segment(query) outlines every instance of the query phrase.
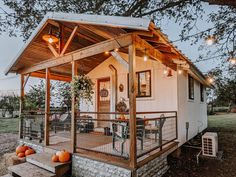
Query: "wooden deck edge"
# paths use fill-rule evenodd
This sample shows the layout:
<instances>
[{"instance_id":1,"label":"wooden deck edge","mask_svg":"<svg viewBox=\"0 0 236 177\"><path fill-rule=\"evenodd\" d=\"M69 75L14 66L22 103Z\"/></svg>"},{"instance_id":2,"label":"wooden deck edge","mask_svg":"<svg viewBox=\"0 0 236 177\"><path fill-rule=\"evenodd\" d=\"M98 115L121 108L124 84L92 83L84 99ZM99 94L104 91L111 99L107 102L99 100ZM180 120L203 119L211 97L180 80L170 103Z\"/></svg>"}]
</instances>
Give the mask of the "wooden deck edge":
<instances>
[{"instance_id":1,"label":"wooden deck edge","mask_svg":"<svg viewBox=\"0 0 236 177\"><path fill-rule=\"evenodd\" d=\"M160 151L150 156L139 162L138 161L137 168L137 169L143 166L154 159L162 155L168 151L169 150L175 147L176 147L177 150L178 146L178 142L172 142L171 144L166 147L161 150L163 151Z\"/></svg>"}]
</instances>

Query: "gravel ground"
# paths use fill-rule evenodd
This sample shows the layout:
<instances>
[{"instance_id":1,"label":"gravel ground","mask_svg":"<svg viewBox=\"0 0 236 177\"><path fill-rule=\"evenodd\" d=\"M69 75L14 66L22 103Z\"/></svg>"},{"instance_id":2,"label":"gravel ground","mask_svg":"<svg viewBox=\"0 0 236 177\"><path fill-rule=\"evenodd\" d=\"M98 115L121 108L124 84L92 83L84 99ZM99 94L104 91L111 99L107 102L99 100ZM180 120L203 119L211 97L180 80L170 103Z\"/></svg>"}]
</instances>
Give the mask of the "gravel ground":
<instances>
[{"instance_id":1,"label":"gravel ground","mask_svg":"<svg viewBox=\"0 0 236 177\"><path fill-rule=\"evenodd\" d=\"M6 153L12 152L14 151L17 144L17 140L18 136L17 134L7 133L4 133L0 134L0 176L6 174L7 172L7 170L5 166L5 162L3 158L3 155Z\"/></svg>"}]
</instances>

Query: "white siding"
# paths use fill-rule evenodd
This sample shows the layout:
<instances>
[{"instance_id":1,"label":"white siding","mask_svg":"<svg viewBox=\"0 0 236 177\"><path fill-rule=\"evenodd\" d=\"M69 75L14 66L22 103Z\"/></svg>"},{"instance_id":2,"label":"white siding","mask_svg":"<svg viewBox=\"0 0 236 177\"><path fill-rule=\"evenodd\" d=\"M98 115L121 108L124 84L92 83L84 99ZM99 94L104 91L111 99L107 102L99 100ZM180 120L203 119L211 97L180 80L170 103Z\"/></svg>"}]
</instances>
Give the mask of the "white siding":
<instances>
[{"instance_id":1,"label":"white siding","mask_svg":"<svg viewBox=\"0 0 236 177\"><path fill-rule=\"evenodd\" d=\"M173 71L173 75L170 79L163 75L163 70L165 67L157 61L148 60L147 62L144 62L142 58L137 57L137 62L136 66L138 71L151 70L152 84L152 98L137 98L137 111L178 111L178 139L181 146L186 140L186 122L189 122L189 132L188 139L190 139L196 135L200 131L201 131L207 127L206 101L202 103L200 100L200 85L198 81L194 80L194 100L188 100L188 75L185 71L182 75L177 75L177 73ZM112 77L112 72L108 65L112 64L117 70L118 74L118 86L123 83L124 87L124 92L118 92L118 102L121 97L125 98L127 104L128 106L128 100L127 93L128 89L127 84L127 76L128 72L127 69L114 58L111 57L105 61L98 66L88 74L95 84L95 93L93 99L94 104L88 106L82 103L81 110L84 111L96 111L97 103L97 97L96 99L97 91L97 86L96 82L98 78ZM115 111L114 107L115 103L111 101L111 111ZM127 55L122 55L126 59L127 61ZM205 94L204 100L206 100L206 95Z\"/></svg>"},{"instance_id":2,"label":"white siding","mask_svg":"<svg viewBox=\"0 0 236 177\"><path fill-rule=\"evenodd\" d=\"M152 83L152 97L142 98L137 98L137 111L171 111L169 110L177 111L177 93L176 80L177 80L175 71L170 79L163 75L163 70L164 66L156 61L148 60L150 61L144 62L141 57L137 57L137 63L136 65L137 71L151 70ZM121 97L125 98L127 104L128 106L128 90L127 83L128 85L127 76L128 72L126 68L115 59L111 57L102 63L87 75L92 79L95 84L95 92L93 102L96 104L96 93L97 89L96 86L96 82L98 78L111 77L112 73L109 67L110 63L117 69L118 75L118 86L123 83L124 87L124 92L118 92L118 102ZM88 109L91 111L96 111L96 105L93 105ZM87 106L82 106L82 110L86 111L88 110ZM114 102L110 104L114 106ZM128 56L123 55L124 58Z\"/></svg>"},{"instance_id":3,"label":"white siding","mask_svg":"<svg viewBox=\"0 0 236 177\"><path fill-rule=\"evenodd\" d=\"M207 127L207 116L206 95L204 90L204 102L200 102L200 84L198 81L194 80L194 100L189 100L188 91L188 75L185 71L182 75L178 75L178 124L179 140L180 144L178 145L182 145L186 140L186 122L189 122L188 139L192 138Z\"/></svg>"}]
</instances>

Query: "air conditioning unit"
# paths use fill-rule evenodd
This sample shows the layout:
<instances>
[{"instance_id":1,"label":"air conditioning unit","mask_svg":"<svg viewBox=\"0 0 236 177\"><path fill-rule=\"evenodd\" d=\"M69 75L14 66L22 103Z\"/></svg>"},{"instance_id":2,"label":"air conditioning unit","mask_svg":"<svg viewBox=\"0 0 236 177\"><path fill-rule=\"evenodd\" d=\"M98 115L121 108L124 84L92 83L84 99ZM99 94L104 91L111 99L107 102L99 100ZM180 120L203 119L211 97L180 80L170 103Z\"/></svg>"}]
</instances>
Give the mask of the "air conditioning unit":
<instances>
[{"instance_id":1,"label":"air conditioning unit","mask_svg":"<svg viewBox=\"0 0 236 177\"><path fill-rule=\"evenodd\" d=\"M215 157L217 156L218 150L218 137L217 133L211 132L206 132L202 137L202 151L204 156Z\"/></svg>"}]
</instances>

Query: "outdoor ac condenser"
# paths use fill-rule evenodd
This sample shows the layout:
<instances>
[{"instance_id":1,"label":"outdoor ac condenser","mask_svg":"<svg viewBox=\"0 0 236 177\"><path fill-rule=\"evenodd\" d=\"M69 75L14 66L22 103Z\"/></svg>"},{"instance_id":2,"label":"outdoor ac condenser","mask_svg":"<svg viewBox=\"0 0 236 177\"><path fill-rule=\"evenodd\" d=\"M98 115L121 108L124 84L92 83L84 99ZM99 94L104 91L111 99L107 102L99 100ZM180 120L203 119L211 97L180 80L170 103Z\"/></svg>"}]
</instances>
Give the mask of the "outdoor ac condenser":
<instances>
[{"instance_id":1,"label":"outdoor ac condenser","mask_svg":"<svg viewBox=\"0 0 236 177\"><path fill-rule=\"evenodd\" d=\"M211 157L216 157L218 152L218 137L217 133L211 132L206 132L202 137L202 149L203 155Z\"/></svg>"}]
</instances>

